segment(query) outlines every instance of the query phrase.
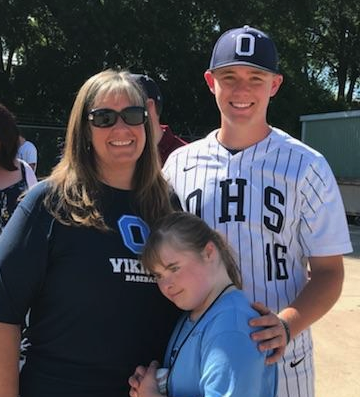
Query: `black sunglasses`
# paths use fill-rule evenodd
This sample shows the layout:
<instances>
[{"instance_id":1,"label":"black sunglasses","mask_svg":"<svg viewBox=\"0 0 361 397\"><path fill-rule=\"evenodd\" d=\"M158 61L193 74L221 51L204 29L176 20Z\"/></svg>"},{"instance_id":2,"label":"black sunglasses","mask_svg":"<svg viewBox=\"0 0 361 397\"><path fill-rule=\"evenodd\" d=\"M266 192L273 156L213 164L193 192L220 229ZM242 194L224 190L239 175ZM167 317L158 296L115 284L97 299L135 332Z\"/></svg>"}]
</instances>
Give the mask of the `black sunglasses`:
<instances>
[{"instance_id":1,"label":"black sunglasses","mask_svg":"<svg viewBox=\"0 0 361 397\"><path fill-rule=\"evenodd\" d=\"M147 112L144 107L138 106L131 106L125 108L118 112L112 109L104 108L92 109L88 114L88 119L92 124L94 126L100 128L106 128L115 125L119 117L128 125L132 126L136 126L145 123L147 119Z\"/></svg>"}]
</instances>

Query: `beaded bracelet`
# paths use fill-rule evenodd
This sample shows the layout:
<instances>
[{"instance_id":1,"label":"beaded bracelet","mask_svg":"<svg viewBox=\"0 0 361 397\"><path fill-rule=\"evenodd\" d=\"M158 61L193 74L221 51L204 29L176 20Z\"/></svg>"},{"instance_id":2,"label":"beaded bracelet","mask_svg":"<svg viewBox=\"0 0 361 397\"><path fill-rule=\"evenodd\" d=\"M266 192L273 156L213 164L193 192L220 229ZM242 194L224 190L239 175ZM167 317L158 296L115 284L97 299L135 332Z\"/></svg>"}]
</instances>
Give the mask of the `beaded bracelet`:
<instances>
[{"instance_id":1,"label":"beaded bracelet","mask_svg":"<svg viewBox=\"0 0 361 397\"><path fill-rule=\"evenodd\" d=\"M290 341L291 338L289 325L288 325L287 321L281 318L279 318L280 321L284 328L286 335L286 345L288 345Z\"/></svg>"}]
</instances>

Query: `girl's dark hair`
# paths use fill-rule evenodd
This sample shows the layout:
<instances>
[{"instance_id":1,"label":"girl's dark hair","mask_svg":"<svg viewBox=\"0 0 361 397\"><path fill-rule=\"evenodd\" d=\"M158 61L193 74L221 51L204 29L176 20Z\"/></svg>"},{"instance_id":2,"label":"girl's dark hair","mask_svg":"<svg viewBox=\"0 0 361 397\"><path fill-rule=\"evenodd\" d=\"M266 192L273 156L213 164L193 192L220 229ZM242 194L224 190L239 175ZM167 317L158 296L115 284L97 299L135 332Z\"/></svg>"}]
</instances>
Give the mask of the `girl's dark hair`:
<instances>
[{"instance_id":1,"label":"girl's dark hair","mask_svg":"<svg viewBox=\"0 0 361 397\"><path fill-rule=\"evenodd\" d=\"M16 120L14 115L2 104L0 104L0 166L4 168L9 171L13 171L18 168L14 164L19 145L19 131L16 124Z\"/></svg>"},{"instance_id":2,"label":"girl's dark hair","mask_svg":"<svg viewBox=\"0 0 361 397\"><path fill-rule=\"evenodd\" d=\"M209 241L213 242L219 252L220 257L226 268L228 275L233 283L240 289L242 288L241 276L231 248L220 234L208 226L207 223L195 215L185 212L174 212L158 220L154 225L149 236L142 255L142 262L144 267L151 272L156 264L162 263L159 253L159 249L163 243L169 243L183 250L192 251L197 253L201 253Z\"/></svg>"}]
</instances>

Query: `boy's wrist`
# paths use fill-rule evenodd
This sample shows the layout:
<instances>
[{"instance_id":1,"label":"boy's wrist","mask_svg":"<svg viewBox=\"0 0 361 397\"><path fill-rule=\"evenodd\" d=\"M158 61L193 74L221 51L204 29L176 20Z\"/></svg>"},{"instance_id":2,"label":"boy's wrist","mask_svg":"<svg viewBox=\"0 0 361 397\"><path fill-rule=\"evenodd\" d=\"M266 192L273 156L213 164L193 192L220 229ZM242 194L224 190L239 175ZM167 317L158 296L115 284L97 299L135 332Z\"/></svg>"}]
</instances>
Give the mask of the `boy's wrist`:
<instances>
[{"instance_id":1,"label":"boy's wrist","mask_svg":"<svg viewBox=\"0 0 361 397\"><path fill-rule=\"evenodd\" d=\"M285 331L286 337L286 345L288 345L291 339L291 335L289 325L287 321L281 318L279 318L280 321Z\"/></svg>"}]
</instances>

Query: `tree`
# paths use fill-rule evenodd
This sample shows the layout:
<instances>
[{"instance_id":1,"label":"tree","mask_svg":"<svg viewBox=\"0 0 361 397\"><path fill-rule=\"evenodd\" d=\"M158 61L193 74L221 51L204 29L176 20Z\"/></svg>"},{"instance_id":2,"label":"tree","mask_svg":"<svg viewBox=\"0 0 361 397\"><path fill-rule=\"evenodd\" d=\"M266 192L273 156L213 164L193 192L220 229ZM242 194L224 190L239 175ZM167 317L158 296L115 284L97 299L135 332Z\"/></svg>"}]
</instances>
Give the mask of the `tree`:
<instances>
[{"instance_id":1,"label":"tree","mask_svg":"<svg viewBox=\"0 0 361 397\"><path fill-rule=\"evenodd\" d=\"M299 129L299 115L343 109L351 103L359 86L359 35L358 4L356 0L256 0L227 0L227 4L214 0L76 0L0 0L0 99L14 105L14 110L21 113L31 113L58 122L67 119L76 91L89 76L105 68L119 66L138 73L147 73L158 82L165 98L163 121L172 124L178 132L191 138L204 134L219 124L219 116L213 99L202 77L208 66L213 46L220 33L230 28L247 24L268 32L275 41L279 50L284 83L278 95L272 102L269 114L271 122L297 134ZM332 96L337 85L340 101L335 101Z\"/></svg>"},{"instance_id":2,"label":"tree","mask_svg":"<svg viewBox=\"0 0 361 397\"><path fill-rule=\"evenodd\" d=\"M1 12L0 17L0 74L1 98L3 101L6 97L11 102L10 98L13 98L12 86L11 81L13 74L13 68L19 61L19 53L20 49L30 36L29 27L29 22L28 18L30 9L34 6L34 1L18 0L0 0L0 8Z\"/></svg>"},{"instance_id":3,"label":"tree","mask_svg":"<svg viewBox=\"0 0 361 397\"><path fill-rule=\"evenodd\" d=\"M310 33L314 45L311 50L311 64L315 70L322 72L323 82L328 80L331 84L337 86L337 100L351 105L357 86L359 89L360 57L360 53L359 49L360 41L360 24L359 20L360 8L359 1L355 0L319 0L317 3L317 8L315 16L315 24Z\"/></svg>"}]
</instances>

